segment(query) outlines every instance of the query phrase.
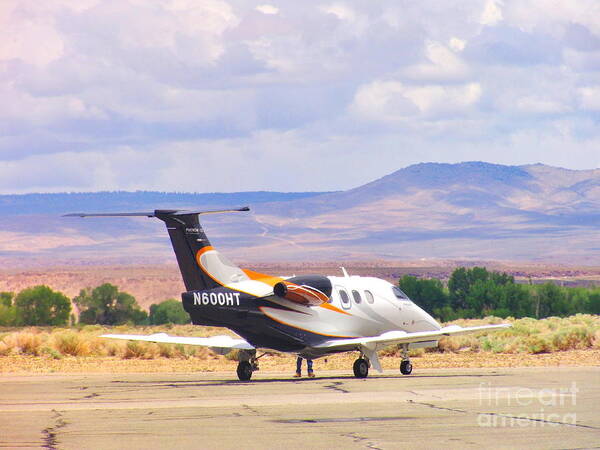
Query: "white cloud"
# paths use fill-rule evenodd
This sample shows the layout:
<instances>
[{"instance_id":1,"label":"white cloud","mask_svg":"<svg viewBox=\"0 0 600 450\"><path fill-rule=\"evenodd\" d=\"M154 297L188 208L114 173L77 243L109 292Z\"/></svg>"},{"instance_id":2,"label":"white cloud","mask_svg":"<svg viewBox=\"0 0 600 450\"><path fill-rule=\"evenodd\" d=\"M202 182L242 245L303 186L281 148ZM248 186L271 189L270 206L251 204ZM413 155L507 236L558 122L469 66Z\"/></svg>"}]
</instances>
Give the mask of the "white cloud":
<instances>
[{"instance_id":1,"label":"white cloud","mask_svg":"<svg viewBox=\"0 0 600 450\"><path fill-rule=\"evenodd\" d=\"M59 59L64 54L64 42L62 36L55 28L50 19L39 19L35 18L26 20L17 21L7 19L0 23L1 30L0 35L0 60L9 60L16 59L28 64L32 64L36 66L44 66Z\"/></svg>"},{"instance_id":2,"label":"white cloud","mask_svg":"<svg viewBox=\"0 0 600 450\"><path fill-rule=\"evenodd\" d=\"M357 19L357 14L352 8L345 4L341 3L335 3L328 6L322 7L322 11L326 13L334 16L338 19L344 21L351 22L355 22Z\"/></svg>"},{"instance_id":3,"label":"white cloud","mask_svg":"<svg viewBox=\"0 0 600 450\"><path fill-rule=\"evenodd\" d=\"M488 0L485 5L484 9L481 15L480 20L481 24L489 26L493 26L498 24L503 18L502 10L503 2L500 0Z\"/></svg>"},{"instance_id":4,"label":"white cloud","mask_svg":"<svg viewBox=\"0 0 600 450\"><path fill-rule=\"evenodd\" d=\"M99 0L7 0L0 2L0 124L0 191L123 189L229 190L250 189L335 189L354 185L382 175L395 167L425 160L483 159L503 163L541 162L578 167L597 165L597 115L600 108L600 4L595 0L480 0L440 2L436 0L403 3L387 0L377 4L343 0L307 4L289 1L259 4L237 0L175 0L103 2ZM349 180L328 176L336 170L356 173L355 166L362 170ZM196 167L205 168L206 178L199 180L191 174ZM279 168L294 166L293 176Z\"/></svg>"},{"instance_id":5,"label":"white cloud","mask_svg":"<svg viewBox=\"0 0 600 450\"><path fill-rule=\"evenodd\" d=\"M520 111L528 113L539 113L546 114L544 113L552 114L565 112L569 110L570 108L558 101L542 97L536 97L529 96L518 99L515 106Z\"/></svg>"},{"instance_id":6,"label":"white cloud","mask_svg":"<svg viewBox=\"0 0 600 450\"><path fill-rule=\"evenodd\" d=\"M524 30L531 31L538 29L551 34L561 32L564 26L573 23L580 24L590 28L596 34L600 34L600 3L595 0L579 0L567 1L545 0L514 0L506 3L504 13L508 22L515 25Z\"/></svg>"},{"instance_id":7,"label":"white cloud","mask_svg":"<svg viewBox=\"0 0 600 450\"><path fill-rule=\"evenodd\" d=\"M462 85L453 85L449 86L437 85L408 86L396 81L376 81L358 89L350 109L353 113L372 120L389 121L399 121L411 116L418 116L433 117L466 112L470 108L481 98L482 88L478 83L470 83Z\"/></svg>"},{"instance_id":8,"label":"white cloud","mask_svg":"<svg viewBox=\"0 0 600 450\"><path fill-rule=\"evenodd\" d=\"M578 89L578 93L580 98L581 107L586 110L596 111L600 111L600 86L589 86Z\"/></svg>"},{"instance_id":9,"label":"white cloud","mask_svg":"<svg viewBox=\"0 0 600 450\"><path fill-rule=\"evenodd\" d=\"M466 41L458 38L456 37L452 37L449 42L449 44L450 48L456 52L461 52L459 51L465 50L464 49L466 45Z\"/></svg>"},{"instance_id":10,"label":"white cloud","mask_svg":"<svg viewBox=\"0 0 600 450\"><path fill-rule=\"evenodd\" d=\"M404 75L410 78L429 81L458 80L464 79L468 74L468 67L455 53L440 43L430 41L425 43L425 53L426 63L421 63L411 66L404 70ZM455 41L455 45L460 45L460 43Z\"/></svg>"},{"instance_id":11,"label":"white cloud","mask_svg":"<svg viewBox=\"0 0 600 450\"><path fill-rule=\"evenodd\" d=\"M260 12L267 15L274 15L279 13L279 8L269 4L263 4L262 5L258 5L255 9Z\"/></svg>"}]
</instances>

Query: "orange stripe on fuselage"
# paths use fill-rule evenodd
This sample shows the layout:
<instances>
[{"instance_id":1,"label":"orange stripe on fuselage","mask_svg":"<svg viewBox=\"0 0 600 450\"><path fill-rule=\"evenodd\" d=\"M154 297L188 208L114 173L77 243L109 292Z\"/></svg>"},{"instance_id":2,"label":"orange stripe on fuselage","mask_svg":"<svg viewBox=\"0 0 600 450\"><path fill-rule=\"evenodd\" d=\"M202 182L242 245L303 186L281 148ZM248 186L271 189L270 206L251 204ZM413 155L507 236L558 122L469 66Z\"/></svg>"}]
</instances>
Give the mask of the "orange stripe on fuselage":
<instances>
[{"instance_id":1,"label":"orange stripe on fuselage","mask_svg":"<svg viewBox=\"0 0 600 450\"><path fill-rule=\"evenodd\" d=\"M282 320L276 318L272 315L264 311L264 307L260 306L259 309L264 315L268 317L272 320L281 324L295 328L300 330L309 332L311 333L328 337L347 338L355 338L359 336L343 336L333 335L322 333L316 332L312 330L300 327L286 322Z\"/></svg>"},{"instance_id":2,"label":"orange stripe on fuselage","mask_svg":"<svg viewBox=\"0 0 600 450\"><path fill-rule=\"evenodd\" d=\"M282 278L256 272L248 269L241 269L251 280L259 281L271 286L272 288L276 284L285 280Z\"/></svg>"},{"instance_id":3,"label":"orange stripe on fuselage","mask_svg":"<svg viewBox=\"0 0 600 450\"><path fill-rule=\"evenodd\" d=\"M343 314L351 316L353 315L340 309L329 303L325 302L317 306Z\"/></svg>"},{"instance_id":4,"label":"orange stripe on fuselage","mask_svg":"<svg viewBox=\"0 0 600 450\"><path fill-rule=\"evenodd\" d=\"M224 286L224 284L213 276L205 269L201 263L201 256L205 253L209 251L216 250L211 246L207 246L202 248L196 253L196 260L197 264L203 273L210 277L210 278L221 286Z\"/></svg>"}]
</instances>

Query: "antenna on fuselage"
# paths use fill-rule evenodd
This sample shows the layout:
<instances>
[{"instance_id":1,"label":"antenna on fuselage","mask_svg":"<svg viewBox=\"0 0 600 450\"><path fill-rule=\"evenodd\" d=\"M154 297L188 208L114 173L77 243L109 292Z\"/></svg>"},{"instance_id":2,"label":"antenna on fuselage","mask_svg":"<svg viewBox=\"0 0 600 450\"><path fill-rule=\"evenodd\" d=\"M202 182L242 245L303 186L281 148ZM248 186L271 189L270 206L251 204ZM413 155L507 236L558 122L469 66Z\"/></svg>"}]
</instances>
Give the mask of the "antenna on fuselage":
<instances>
[{"instance_id":1,"label":"antenna on fuselage","mask_svg":"<svg viewBox=\"0 0 600 450\"><path fill-rule=\"evenodd\" d=\"M344 277L348 278L350 277L348 273L344 267L340 267L344 276Z\"/></svg>"}]
</instances>

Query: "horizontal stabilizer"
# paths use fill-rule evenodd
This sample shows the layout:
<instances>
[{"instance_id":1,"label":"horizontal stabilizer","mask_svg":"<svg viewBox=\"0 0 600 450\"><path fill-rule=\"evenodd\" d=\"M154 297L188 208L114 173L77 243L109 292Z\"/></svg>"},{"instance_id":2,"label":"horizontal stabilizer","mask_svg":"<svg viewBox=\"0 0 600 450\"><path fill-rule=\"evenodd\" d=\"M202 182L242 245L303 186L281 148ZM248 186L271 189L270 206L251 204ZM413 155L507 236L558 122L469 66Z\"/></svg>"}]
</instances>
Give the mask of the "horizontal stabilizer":
<instances>
[{"instance_id":1,"label":"horizontal stabilizer","mask_svg":"<svg viewBox=\"0 0 600 450\"><path fill-rule=\"evenodd\" d=\"M139 217L156 217L159 215L180 216L187 215L201 215L223 213L235 212L250 211L249 207L245 206L240 208L219 210L157 210L149 212L126 212L104 213L72 213L63 215L63 217Z\"/></svg>"}]
</instances>

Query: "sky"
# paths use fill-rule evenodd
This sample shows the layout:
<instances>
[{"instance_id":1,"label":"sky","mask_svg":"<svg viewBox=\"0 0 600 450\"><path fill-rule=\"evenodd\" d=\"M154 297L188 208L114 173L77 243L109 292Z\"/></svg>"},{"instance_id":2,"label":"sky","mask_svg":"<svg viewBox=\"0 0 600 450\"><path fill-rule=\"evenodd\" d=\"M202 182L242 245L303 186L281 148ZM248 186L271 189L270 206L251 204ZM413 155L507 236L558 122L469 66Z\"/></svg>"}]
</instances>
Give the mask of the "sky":
<instances>
[{"instance_id":1,"label":"sky","mask_svg":"<svg viewBox=\"0 0 600 450\"><path fill-rule=\"evenodd\" d=\"M600 2L596 0L447 0L337 1L113 0L1 0L0 5L0 193L129 190L224 192L259 190L284 191L320 191L352 188L418 162L455 162L476 160L515 165L541 163L574 169L600 168Z\"/></svg>"}]
</instances>

